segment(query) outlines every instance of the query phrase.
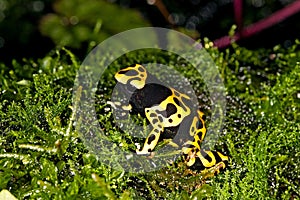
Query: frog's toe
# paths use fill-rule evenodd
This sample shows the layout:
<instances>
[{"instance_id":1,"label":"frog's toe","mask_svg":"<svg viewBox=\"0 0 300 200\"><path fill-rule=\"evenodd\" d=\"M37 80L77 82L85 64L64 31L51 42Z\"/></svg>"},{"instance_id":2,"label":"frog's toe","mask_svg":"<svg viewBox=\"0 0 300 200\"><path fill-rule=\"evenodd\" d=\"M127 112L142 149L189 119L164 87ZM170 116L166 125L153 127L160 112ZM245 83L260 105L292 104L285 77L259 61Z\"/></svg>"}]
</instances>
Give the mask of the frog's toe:
<instances>
[{"instance_id":1,"label":"frog's toe","mask_svg":"<svg viewBox=\"0 0 300 200\"><path fill-rule=\"evenodd\" d=\"M148 149L144 148L141 150L137 149L136 152L138 155L142 155L149 156L151 153L151 149L150 148Z\"/></svg>"}]
</instances>

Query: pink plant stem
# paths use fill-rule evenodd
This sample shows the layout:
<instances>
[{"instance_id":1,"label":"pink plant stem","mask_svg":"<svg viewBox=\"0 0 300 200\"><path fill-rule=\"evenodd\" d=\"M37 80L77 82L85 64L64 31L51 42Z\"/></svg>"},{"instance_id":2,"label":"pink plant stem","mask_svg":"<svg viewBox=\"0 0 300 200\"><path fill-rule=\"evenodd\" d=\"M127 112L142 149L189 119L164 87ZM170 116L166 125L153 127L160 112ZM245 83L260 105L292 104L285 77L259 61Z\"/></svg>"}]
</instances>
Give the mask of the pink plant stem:
<instances>
[{"instance_id":1,"label":"pink plant stem","mask_svg":"<svg viewBox=\"0 0 300 200\"><path fill-rule=\"evenodd\" d=\"M235 0L233 1L234 7L234 11L235 21L238 28L238 31L241 31L243 28L243 19L242 15L243 9L243 4L242 0Z\"/></svg>"},{"instance_id":2,"label":"pink plant stem","mask_svg":"<svg viewBox=\"0 0 300 200\"><path fill-rule=\"evenodd\" d=\"M244 28L240 33L236 33L233 37L227 36L225 36L216 40L213 42L216 47L221 48L228 47L226 46L230 45L232 42L240 40L238 39L249 37L260 32L265 29L268 28L273 25L280 22L294 14L300 11L300 0L296 0L296 1L290 4L284 8L261 20Z\"/></svg>"}]
</instances>

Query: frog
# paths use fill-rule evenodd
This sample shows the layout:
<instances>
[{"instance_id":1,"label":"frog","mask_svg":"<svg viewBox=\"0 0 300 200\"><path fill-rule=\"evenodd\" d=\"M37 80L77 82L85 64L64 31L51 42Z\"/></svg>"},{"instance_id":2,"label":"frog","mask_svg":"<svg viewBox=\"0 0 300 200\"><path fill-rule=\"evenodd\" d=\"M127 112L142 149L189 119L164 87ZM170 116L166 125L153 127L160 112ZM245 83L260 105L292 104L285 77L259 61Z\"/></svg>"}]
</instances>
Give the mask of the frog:
<instances>
[{"instance_id":1,"label":"frog","mask_svg":"<svg viewBox=\"0 0 300 200\"><path fill-rule=\"evenodd\" d=\"M214 168L217 173L225 168L228 162L229 157L218 151L204 150L200 147L203 141L206 133L205 118L205 114L196 107L190 96L172 87L167 86L160 81L157 77L148 72L144 66L139 64L134 64L116 72L114 76L118 84L122 86L122 92L127 93L126 95L129 99L128 105L123 105L119 102L115 102L115 107L128 111L132 114L138 114L147 120L151 127L150 132L146 138L143 147L136 149L136 154L141 155L151 155L158 144L161 138L168 138L164 136L180 132L180 138L169 143L180 148L187 166L195 168L201 171Z\"/></svg>"}]
</instances>

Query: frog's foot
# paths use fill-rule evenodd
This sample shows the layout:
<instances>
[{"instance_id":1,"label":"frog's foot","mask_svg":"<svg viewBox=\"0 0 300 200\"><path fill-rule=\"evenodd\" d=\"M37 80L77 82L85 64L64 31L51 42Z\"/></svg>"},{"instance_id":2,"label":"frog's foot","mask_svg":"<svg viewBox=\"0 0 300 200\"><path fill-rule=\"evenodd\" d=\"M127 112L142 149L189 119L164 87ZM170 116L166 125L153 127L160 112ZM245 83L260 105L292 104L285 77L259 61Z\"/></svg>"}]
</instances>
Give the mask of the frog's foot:
<instances>
[{"instance_id":1,"label":"frog's foot","mask_svg":"<svg viewBox=\"0 0 300 200\"><path fill-rule=\"evenodd\" d=\"M137 149L136 152L138 155L150 156L151 155L151 151L150 151L147 149L143 148L142 150Z\"/></svg>"}]
</instances>

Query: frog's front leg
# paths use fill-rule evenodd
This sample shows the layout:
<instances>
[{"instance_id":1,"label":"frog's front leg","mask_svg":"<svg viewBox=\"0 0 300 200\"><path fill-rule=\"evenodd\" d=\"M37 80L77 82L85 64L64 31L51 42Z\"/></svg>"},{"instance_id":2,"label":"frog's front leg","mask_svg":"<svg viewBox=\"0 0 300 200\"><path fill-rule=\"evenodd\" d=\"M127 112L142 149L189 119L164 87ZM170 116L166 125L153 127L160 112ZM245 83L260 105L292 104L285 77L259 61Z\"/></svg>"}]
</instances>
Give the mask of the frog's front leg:
<instances>
[{"instance_id":1,"label":"frog's front leg","mask_svg":"<svg viewBox=\"0 0 300 200\"><path fill-rule=\"evenodd\" d=\"M140 155L149 155L152 150L153 152L153 150L157 144L161 133L164 131L163 120L162 116L161 116L155 112L155 111L150 108L146 108L145 111L146 116L153 128L152 130L146 139L146 140L142 149L143 150L136 150L136 153Z\"/></svg>"},{"instance_id":2,"label":"frog's front leg","mask_svg":"<svg viewBox=\"0 0 300 200\"><path fill-rule=\"evenodd\" d=\"M142 155L149 155L152 150L153 152L153 150L158 142L160 135L161 131L162 133L162 128L161 130L156 128L154 128L150 133L146 139L146 140L142 149L143 150L138 150L137 148L136 152L137 154Z\"/></svg>"}]
</instances>

